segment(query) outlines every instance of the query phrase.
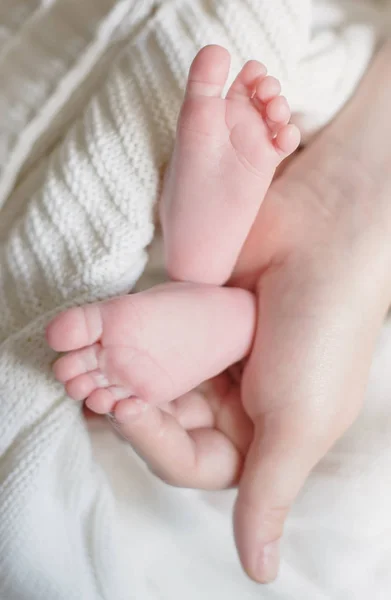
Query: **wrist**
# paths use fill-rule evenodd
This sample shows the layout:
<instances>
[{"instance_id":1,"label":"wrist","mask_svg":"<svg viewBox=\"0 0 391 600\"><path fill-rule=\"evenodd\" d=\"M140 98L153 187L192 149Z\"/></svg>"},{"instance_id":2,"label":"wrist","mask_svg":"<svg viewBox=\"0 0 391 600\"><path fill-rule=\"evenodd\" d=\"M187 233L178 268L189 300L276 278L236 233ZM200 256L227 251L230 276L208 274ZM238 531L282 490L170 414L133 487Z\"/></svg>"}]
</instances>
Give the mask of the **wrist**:
<instances>
[{"instance_id":1,"label":"wrist","mask_svg":"<svg viewBox=\"0 0 391 600\"><path fill-rule=\"evenodd\" d=\"M384 43L373 60L352 98L337 117L324 131L324 142L334 148L335 156L334 162L329 159L329 177L358 203L374 217L372 221L382 220L388 241L391 241L391 118L390 114L391 98L391 75L389 66L391 62L391 40ZM349 181L344 174L344 171L350 174ZM370 218L367 226L371 224ZM386 245L391 247L391 242Z\"/></svg>"},{"instance_id":2,"label":"wrist","mask_svg":"<svg viewBox=\"0 0 391 600\"><path fill-rule=\"evenodd\" d=\"M376 261L384 266L384 278L391 278L391 117L390 113L391 99L391 41L386 41L375 57L352 98L334 120L311 145L311 150L307 155L308 185L318 196L326 211L333 214L337 211L339 219L343 215L351 220L351 231L360 236L367 245L367 257L371 262Z\"/></svg>"}]
</instances>

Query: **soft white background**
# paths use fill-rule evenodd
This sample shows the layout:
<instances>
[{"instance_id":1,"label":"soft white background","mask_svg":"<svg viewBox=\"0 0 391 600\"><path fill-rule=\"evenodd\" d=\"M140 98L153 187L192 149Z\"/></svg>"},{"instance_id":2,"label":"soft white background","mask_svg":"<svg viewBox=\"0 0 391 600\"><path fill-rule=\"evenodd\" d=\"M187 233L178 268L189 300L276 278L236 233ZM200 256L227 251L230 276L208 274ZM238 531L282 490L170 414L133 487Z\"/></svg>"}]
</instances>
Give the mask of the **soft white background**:
<instances>
[{"instance_id":1,"label":"soft white background","mask_svg":"<svg viewBox=\"0 0 391 600\"><path fill-rule=\"evenodd\" d=\"M371 10L390 3L353 0L45 0L0 0L0 598L6 600L229 600L261 598L273 600L385 600L391 596L391 440L391 325L385 325L374 361L365 409L359 420L315 470L297 502L287 524L281 576L275 584L262 588L248 581L239 567L231 532L231 515L234 492L217 494L171 489L154 478L134 454L103 424L93 424L89 437L78 411L50 375L52 356L43 339L44 324L59 307L129 290L145 264L143 250L152 233L150 208L159 179L148 134L155 143L154 151L168 153L186 70L197 46L210 42L225 42L233 52L236 65L247 57L263 59L274 73L286 79L286 91L307 134L326 122L345 103L370 60L381 24L388 27L388 11L380 18ZM157 63L159 68L146 73L146 66ZM135 164L144 176L135 177Z\"/></svg>"}]
</instances>

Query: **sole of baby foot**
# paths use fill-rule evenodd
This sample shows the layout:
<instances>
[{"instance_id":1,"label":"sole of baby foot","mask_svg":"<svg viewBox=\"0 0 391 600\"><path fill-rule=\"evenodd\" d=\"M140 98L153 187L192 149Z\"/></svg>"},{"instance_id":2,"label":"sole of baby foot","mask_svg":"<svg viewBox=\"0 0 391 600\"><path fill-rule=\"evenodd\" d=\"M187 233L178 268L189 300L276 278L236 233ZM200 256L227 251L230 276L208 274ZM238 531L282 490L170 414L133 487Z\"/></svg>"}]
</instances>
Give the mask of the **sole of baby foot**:
<instances>
[{"instance_id":1,"label":"sole of baby foot","mask_svg":"<svg viewBox=\"0 0 391 600\"><path fill-rule=\"evenodd\" d=\"M289 123L291 113L286 99L280 95L281 87L276 79L267 75L266 68L256 60L247 62L232 84L225 98L221 97L229 74L230 56L226 50L218 46L207 46L197 56L190 70L186 94L179 119L175 147L165 181L160 210L165 240L166 263L169 274L173 279L215 284L219 285L227 281L279 164L299 146L300 134L296 126Z\"/></svg>"},{"instance_id":2,"label":"sole of baby foot","mask_svg":"<svg viewBox=\"0 0 391 600\"><path fill-rule=\"evenodd\" d=\"M245 356L251 345L255 319L255 302L251 294L239 289L171 283L156 287L144 292L69 310L55 318L47 328L47 341L54 350L65 353L55 363L53 368L56 379L64 384L68 396L77 401L85 401L88 408L98 414L107 414L122 400L136 397L153 405L171 401L224 370L231 364Z\"/></svg>"}]
</instances>

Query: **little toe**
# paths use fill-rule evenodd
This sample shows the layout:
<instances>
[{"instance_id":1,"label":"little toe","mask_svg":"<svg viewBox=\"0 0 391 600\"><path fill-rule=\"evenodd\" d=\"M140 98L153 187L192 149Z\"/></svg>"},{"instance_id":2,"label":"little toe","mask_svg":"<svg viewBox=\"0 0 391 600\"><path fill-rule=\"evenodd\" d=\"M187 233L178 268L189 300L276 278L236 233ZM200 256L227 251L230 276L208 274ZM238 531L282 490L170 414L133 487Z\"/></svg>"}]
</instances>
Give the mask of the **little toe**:
<instances>
[{"instance_id":1,"label":"little toe","mask_svg":"<svg viewBox=\"0 0 391 600\"><path fill-rule=\"evenodd\" d=\"M101 310L99 304L93 304L82 307L78 307L72 308L60 314L51 321L47 327L46 332L46 336L49 346L58 352L64 352L78 349L92 344L98 341L102 333L102 327Z\"/></svg>"},{"instance_id":2,"label":"little toe","mask_svg":"<svg viewBox=\"0 0 391 600\"><path fill-rule=\"evenodd\" d=\"M94 345L69 353L61 357L54 363L53 368L54 376L59 382L64 383L81 375L97 369L98 367L98 354L100 350L100 344L94 344Z\"/></svg>"},{"instance_id":3,"label":"little toe","mask_svg":"<svg viewBox=\"0 0 391 600\"><path fill-rule=\"evenodd\" d=\"M291 117L291 113L290 108L286 99L284 96L277 96L270 101L266 106L265 110L267 119L275 126L277 125L280 126L286 125L289 121Z\"/></svg>"},{"instance_id":4,"label":"little toe","mask_svg":"<svg viewBox=\"0 0 391 600\"><path fill-rule=\"evenodd\" d=\"M258 83L256 91L256 97L263 103L271 102L270 101L281 93L281 85L278 79L272 76L267 76Z\"/></svg>"},{"instance_id":5,"label":"little toe","mask_svg":"<svg viewBox=\"0 0 391 600\"><path fill-rule=\"evenodd\" d=\"M255 60L249 60L244 66L232 84L227 94L227 99L238 99L242 98L247 99L251 98L254 94L256 90L258 82L264 78L265 78L267 71L265 66L261 63Z\"/></svg>"},{"instance_id":6,"label":"little toe","mask_svg":"<svg viewBox=\"0 0 391 600\"><path fill-rule=\"evenodd\" d=\"M107 387L109 382L99 370L83 374L67 382L65 388L68 396L77 401L83 400L92 394L95 390Z\"/></svg>"},{"instance_id":7,"label":"little toe","mask_svg":"<svg viewBox=\"0 0 391 600\"><path fill-rule=\"evenodd\" d=\"M96 390L91 393L86 401L86 405L89 409L98 414L106 414L112 411L117 403L121 400L128 398L131 394L125 389L115 386Z\"/></svg>"},{"instance_id":8,"label":"little toe","mask_svg":"<svg viewBox=\"0 0 391 600\"><path fill-rule=\"evenodd\" d=\"M285 157L294 152L298 147L300 143L301 136L300 131L296 125L292 124L288 124L279 131L276 136L274 142L276 149Z\"/></svg>"},{"instance_id":9,"label":"little toe","mask_svg":"<svg viewBox=\"0 0 391 600\"><path fill-rule=\"evenodd\" d=\"M187 95L195 96L220 97L222 93L229 74L230 64L230 53L224 48L217 45L209 45L200 50L193 62L190 68L187 87Z\"/></svg>"}]
</instances>

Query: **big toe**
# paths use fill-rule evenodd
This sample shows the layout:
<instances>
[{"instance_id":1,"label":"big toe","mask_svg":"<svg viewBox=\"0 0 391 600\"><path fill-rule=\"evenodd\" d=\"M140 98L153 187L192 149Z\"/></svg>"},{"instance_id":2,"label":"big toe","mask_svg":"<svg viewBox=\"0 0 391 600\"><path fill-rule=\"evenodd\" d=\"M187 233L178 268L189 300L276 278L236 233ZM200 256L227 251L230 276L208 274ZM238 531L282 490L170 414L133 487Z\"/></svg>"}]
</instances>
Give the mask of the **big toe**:
<instances>
[{"instance_id":1,"label":"big toe","mask_svg":"<svg viewBox=\"0 0 391 600\"><path fill-rule=\"evenodd\" d=\"M226 82L228 77L230 66L230 53L224 48L217 45L211 45L205 47L198 53L193 62L190 69L187 88L187 95L198 96L221 97Z\"/></svg>"},{"instance_id":2,"label":"big toe","mask_svg":"<svg viewBox=\"0 0 391 600\"><path fill-rule=\"evenodd\" d=\"M99 305L90 305L83 307L76 307L62 313L53 319L46 328L46 338L51 348L58 352L64 352L78 349L97 342L102 332L102 326Z\"/></svg>"}]
</instances>

